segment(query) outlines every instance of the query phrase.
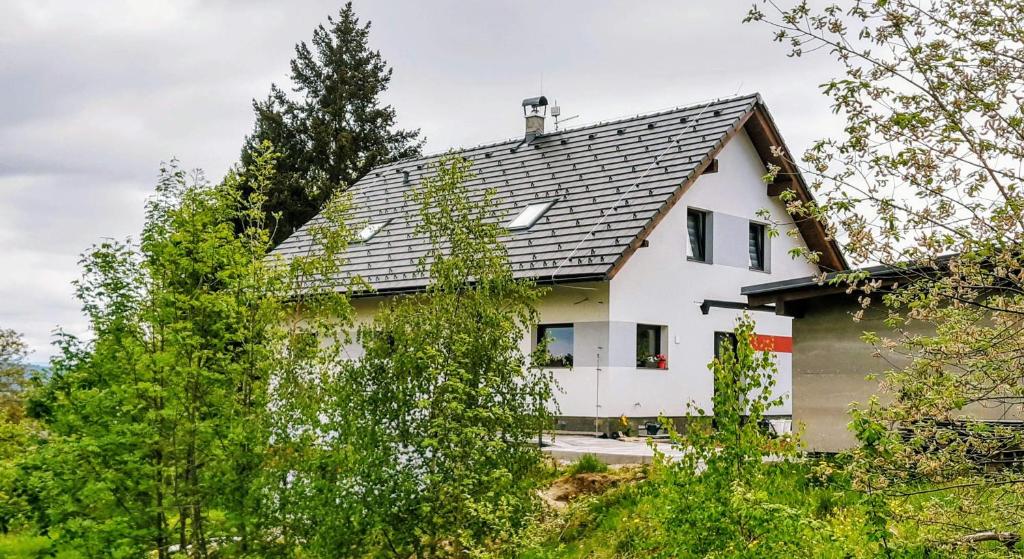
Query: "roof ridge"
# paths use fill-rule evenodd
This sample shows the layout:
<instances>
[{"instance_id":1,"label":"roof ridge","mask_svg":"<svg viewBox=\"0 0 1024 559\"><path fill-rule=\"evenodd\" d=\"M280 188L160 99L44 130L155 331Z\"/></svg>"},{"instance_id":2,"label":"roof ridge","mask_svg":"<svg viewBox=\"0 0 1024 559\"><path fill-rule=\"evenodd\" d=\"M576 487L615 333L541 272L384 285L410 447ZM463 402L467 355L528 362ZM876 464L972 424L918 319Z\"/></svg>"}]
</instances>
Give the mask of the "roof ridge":
<instances>
[{"instance_id":1,"label":"roof ridge","mask_svg":"<svg viewBox=\"0 0 1024 559\"><path fill-rule=\"evenodd\" d=\"M753 97L760 98L760 94L757 92L747 94L737 95L727 97L709 98L683 105L675 106L651 111L647 111L613 118L586 123L558 131L558 133L575 131L625 122L642 118L650 117L698 108L705 105L710 106L711 104L720 103Z\"/></svg>"},{"instance_id":2,"label":"roof ridge","mask_svg":"<svg viewBox=\"0 0 1024 559\"><path fill-rule=\"evenodd\" d=\"M570 132L572 132L656 116L697 108L703 105L709 106L716 103L721 103L748 98L762 99L759 92L754 92L724 97L710 98L677 106L595 121L560 130L545 133L537 138ZM464 147L452 147L434 152L410 157L374 167L371 171L399 166L417 161L421 161L440 157L449 153L459 154L489 148L522 142L522 137L513 137L502 140Z\"/></svg>"}]
</instances>

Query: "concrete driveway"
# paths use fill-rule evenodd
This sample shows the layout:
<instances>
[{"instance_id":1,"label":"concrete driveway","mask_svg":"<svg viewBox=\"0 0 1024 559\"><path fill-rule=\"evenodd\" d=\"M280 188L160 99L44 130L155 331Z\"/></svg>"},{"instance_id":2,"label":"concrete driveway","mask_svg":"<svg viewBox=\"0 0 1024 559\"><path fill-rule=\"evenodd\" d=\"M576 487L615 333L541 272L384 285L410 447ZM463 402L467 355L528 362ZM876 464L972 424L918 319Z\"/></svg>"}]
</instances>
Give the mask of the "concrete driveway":
<instances>
[{"instance_id":1,"label":"concrete driveway","mask_svg":"<svg viewBox=\"0 0 1024 559\"><path fill-rule=\"evenodd\" d=\"M648 444L647 439L631 438L624 440L606 439L582 435L545 435L543 451L558 460L574 461L584 454L593 454L605 464L648 464L653 461L654 451ZM682 453L666 442L656 442L658 450L670 458L678 458Z\"/></svg>"}]
</instances>

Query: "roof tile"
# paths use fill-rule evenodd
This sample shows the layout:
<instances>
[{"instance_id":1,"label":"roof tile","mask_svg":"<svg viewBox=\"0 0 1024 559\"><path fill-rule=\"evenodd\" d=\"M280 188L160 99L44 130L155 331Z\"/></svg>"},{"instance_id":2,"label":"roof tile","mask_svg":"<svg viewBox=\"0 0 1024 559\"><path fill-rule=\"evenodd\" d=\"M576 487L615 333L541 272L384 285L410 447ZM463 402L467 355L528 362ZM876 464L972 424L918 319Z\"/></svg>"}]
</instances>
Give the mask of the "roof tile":
<instances>
[{"instance_id":1,"label":"roof tile","mask_svg":"<svg viewBox=\"0 0 1024 559\"><path fill-rule=\"evenodd\" d=\"M628 246L700 165L755 106L758 95L747 95L545 134L521 147L519 139L465 149L457 153L473 162L474 178L466 183L472 192L495 188L495 218L505 223L529 203L557 197L558 201L529 229L511 232L503 238L515 276L543 281L604 277ZM413 234L419 219L417 207L405 196L429 173L441 154L404 160L379 167L358 181L351 190L354 204L352 219L355 226L387 217L392 221L367 242L352 244L346 252L346 264L336 283L344 286L348 277L359 276L380 292L410 290L424 287L429 279L416 269L419 258L426 252L426 237ZM307 223L274 250L285 258L309 250L311 242Z\"/></svg>"}]
</instances>

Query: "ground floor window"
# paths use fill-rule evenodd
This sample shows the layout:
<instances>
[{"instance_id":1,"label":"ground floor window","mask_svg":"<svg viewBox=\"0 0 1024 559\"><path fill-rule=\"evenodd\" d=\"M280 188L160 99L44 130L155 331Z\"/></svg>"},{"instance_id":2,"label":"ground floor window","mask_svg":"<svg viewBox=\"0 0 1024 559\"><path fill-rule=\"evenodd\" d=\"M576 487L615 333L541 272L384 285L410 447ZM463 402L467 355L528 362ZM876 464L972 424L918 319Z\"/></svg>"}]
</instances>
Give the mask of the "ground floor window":
<instances>
[{"instance_id":1,"label":"ground floor window","mask_svg":"<svg viewBox=\"0 0 1024 559\"><path fill-rule=\"evenodd\" d=\"M538 345L546 338L548 343L546 356L541 364L550 367L572 367L573 361L574 330L572 324L547 324L537 326L537 341Z\"/></svg>"},{"instance_id":2,"label":"ground floor window","mask_svg":"<svg viewBox=\"0 0 1024 559\"><path fill-rule=\"evenodd\" d=\"M737 343L737 339L735 334L731 332L715 332L714 337L714 354L716 358L721 358L725 349L736 351Z\"/></svg>"},{"instance_id":3,"label":"ground floor window","mask_svg":"<svg viewBox=\"0 0 1024 559\"><path fill-rule=\"evenodd\" d=\"M723 355L726 351L736 352L738 343L738 340L735 334L731 332L714 332L714 354L716 359L721 359ZM722 390L720 384L722 380L716 376L714 383L714 399L718 401L720 389ZM717 427L717 422L713 419L712 425Z\"/></svg>"},{"instance_id":4,"label":"ground floor window","mask_svg":"<svg viewBox=\"0 0 1024 559\"><path fill-rule=\"evenodd\" d=\"M637 359L637 367L646 368L667 368L667 357L663 351L663 346L662 342L664 327L658 325L638 324L636 337Z\"/></svg>"}]
</instances>

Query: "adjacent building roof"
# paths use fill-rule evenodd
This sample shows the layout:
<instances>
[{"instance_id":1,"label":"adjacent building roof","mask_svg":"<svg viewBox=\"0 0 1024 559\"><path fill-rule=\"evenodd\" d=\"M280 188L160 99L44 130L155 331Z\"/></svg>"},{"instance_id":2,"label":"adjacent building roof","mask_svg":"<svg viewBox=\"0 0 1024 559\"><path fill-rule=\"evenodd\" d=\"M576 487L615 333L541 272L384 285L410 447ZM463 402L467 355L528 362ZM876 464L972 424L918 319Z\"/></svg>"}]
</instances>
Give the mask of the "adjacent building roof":
<instances>
[{"instance_id":1,"label":"adjacent building roof","mask_svg":"<svg viewBox=\"0 0 1024 559\"><path fill-rule=\"evenodd\" d=\"M809 276L741 287L741 295L745 296L750 306L774 305L777 314L801 316L806 302L821 298L842 295L855 298L863 295L861 290L851 290L849 282L844 280L840 272L833 272L818 276ZM910 262L899 265L878 265L859 268L855 271L864 274L864 278L882 282L873 291L877 293L884 293L894 285L908 283L928 278L934 278L948 271L949 262L958 255L952 254L935 257L933 262L919 264Z\"/></svg>"},{"instance_id":2,"label":"adjacent building roof","mask_svg":"<svg viewBox=\"0 0 1024 559\"><path fill-rule=\"evenodd\" d=\"M736 132L745 128L764 162L779 164L784 170L777 184L765 186L776 195L784 188L793 188L801 198L811 199L800 175L772 152L772 145L785 147L759 95L754 94L711 101L666 111L544 134L527 143L517 139L462 150L458 153L472 162L475 178L467 183L471 190L496 189L497 219L506 224L529 205L556 200L531 227L510 231L504 240L515 275L543 282L610 279ZM375 229L367 242L353 244L346 253L345 276L358 275L380 293L414 290L424 287L428 279L415 269L426 248L426 239L414 234L418 208L405 195L429 174L440 154L379 166L352 186L355 228L386 221L385 226ZM820 265L826 270L847 269L836 243L828 240L823 227L814 221L798 224L808 245L822 254ZM287 257L310 249L309 223L280 244L274 252ZM338 285L347 284L341 276Z\"/></svg>"}]
</instances>

